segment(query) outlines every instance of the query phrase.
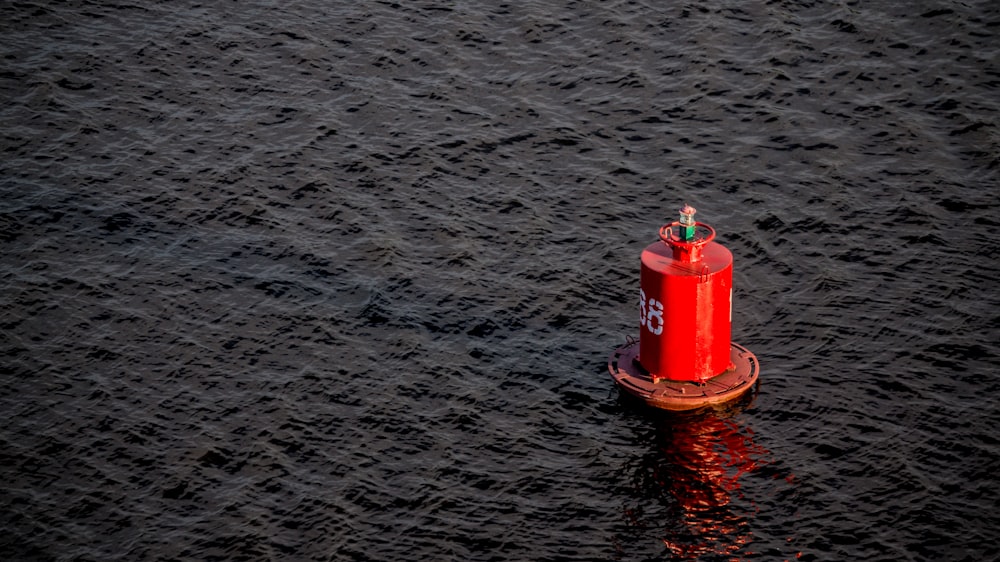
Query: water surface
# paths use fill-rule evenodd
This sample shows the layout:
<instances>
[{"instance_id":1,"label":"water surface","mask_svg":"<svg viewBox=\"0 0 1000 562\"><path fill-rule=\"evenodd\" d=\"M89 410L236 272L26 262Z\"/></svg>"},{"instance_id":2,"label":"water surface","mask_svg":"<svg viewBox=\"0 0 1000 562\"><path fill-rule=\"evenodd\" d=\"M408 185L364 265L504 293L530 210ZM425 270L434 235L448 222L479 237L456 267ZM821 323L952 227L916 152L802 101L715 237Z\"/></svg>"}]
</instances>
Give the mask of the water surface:
<instances>
[{"instance_id":1,"label":"water surface","mask_svg":"<svg viewBox=\"0 0 1000 562\"><path fill-rule=\"evenodd\" d=\"M260 2L233 3L5 3L1 8L0 266L3 553L7 559L104 560L243 559L368 560L985 560L995 555L997 485L998 251L999 9L991 2L518 2ZM605 365L609 353L637 330L638 255L683 203L693 204L735 256L734 340L756 352L762 367L760 394L740 408L679 418L645 413L619 401Z\"/></svg>"}]
</instances>

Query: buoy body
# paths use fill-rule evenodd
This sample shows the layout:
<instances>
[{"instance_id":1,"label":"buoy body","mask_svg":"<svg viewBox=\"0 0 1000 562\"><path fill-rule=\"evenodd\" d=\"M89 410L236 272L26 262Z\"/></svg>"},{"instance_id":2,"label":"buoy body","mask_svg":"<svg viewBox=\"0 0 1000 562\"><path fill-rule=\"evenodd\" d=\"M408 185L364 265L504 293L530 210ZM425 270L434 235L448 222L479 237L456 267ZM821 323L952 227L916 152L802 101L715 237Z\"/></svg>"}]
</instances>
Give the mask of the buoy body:
<instances>
[{"instance_id":1,"label":"buoy body","mask_svg":"<svg viewBox=\"0 0 1000 562\"><path fill-rule=\"evenodd\" d=\"M672 249L664 243L653 243L642 252L640 286L640 364L653 375L654 380L702 381L722 373L731 366L730 355L732 283L732 253L721 244L710 242L704 247L701 259L694 262L675 259Z\"/></svg>"},{"instance_id":2,"label":"buoy body","mask_svg":"<svg viewBox=\"0 0 1000 562\"><path fill-rule=\"evenodd\" d=\"M756 382L759 368L755 356L745 348L731 342L733 283L733 256L729 250L715 241L715 230L706 224L693 221L694 208L686 206L681 212L681 220L660 228L660 241L647 246L641 254L639 302L639 342L632 340L614 353L609 361L609 370L621 389L653 406L675 410L683 410L726 401L741 395Z\"/></svg>"}]
</instances>

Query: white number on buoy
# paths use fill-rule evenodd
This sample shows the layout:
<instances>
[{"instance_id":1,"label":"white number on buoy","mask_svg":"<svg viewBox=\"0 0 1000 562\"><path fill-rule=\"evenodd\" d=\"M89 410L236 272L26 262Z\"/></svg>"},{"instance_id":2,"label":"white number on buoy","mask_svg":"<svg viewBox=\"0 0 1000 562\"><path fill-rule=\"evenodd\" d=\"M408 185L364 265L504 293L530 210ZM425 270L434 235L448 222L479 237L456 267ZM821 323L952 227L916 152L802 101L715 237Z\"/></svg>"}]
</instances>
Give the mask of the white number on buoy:
<instances>
[{"instance_id":1,"label":"white number on buoy","mask_svg":"<svg viewBox=\"0 0 1000 562\"><path fill-rule=\"evenodd\" d=\"M640 289L640 325L644 325L653 335L660 335L663 331L664 322L663 317L663 304L655 299L647 299L644 290Z\"/></svg>"}]
</instances>

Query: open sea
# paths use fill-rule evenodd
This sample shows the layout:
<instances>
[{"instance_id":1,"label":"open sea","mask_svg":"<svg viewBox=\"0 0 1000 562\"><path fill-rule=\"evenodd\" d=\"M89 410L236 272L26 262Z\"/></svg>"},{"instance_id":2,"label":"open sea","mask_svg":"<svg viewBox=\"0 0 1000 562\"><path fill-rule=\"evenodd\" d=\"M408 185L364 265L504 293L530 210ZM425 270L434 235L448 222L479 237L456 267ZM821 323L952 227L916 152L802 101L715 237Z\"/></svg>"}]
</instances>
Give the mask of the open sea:
<instances>
[{"instance_id":1,"label":"open sea","mask_svg":"<svg viewBox=\"0 0 1000 562\"><path fill-rule=\"evenodd\" d=\"M0 3L0 556L13 561L324 560L544 561L741 560L983 561L1000 559L1000 8L994 0L839 1L473 0L7 1ZM621 400L607 369L608 355L638 332L639 254L687 203L734 254L733 340L754 352L762 365L758 392L730 408L674 416L649 412Z\"/></svg>"}]
</instances>

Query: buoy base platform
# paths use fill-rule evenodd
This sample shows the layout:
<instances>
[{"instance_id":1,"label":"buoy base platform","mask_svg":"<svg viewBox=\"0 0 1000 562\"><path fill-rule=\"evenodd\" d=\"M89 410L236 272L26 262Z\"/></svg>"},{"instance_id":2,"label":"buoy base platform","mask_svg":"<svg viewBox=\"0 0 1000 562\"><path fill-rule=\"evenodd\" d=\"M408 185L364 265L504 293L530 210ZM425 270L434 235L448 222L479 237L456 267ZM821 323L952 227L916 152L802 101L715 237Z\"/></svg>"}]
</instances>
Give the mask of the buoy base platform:
<instances>
[{"instance_id":1,"label":"buoy base platform","mask_svg":"<svg viewBox=\"0 0 1000 562\"><path fill-rule=\"evenodd\" d=\"M650 406L666 410L678 411L689 410L730 401L741 396L757 384L759 373L759 364L755 355L744 347L734 343L730 344L730 356L733 367L714 377L701 382L678 381L662 379L654 383L652 376L641 367L637 359L639 355L639 342L630 338L628 343L614 351L609 359L608 367L611 375L620 390Z\"/></svg>"}]
</instances>

